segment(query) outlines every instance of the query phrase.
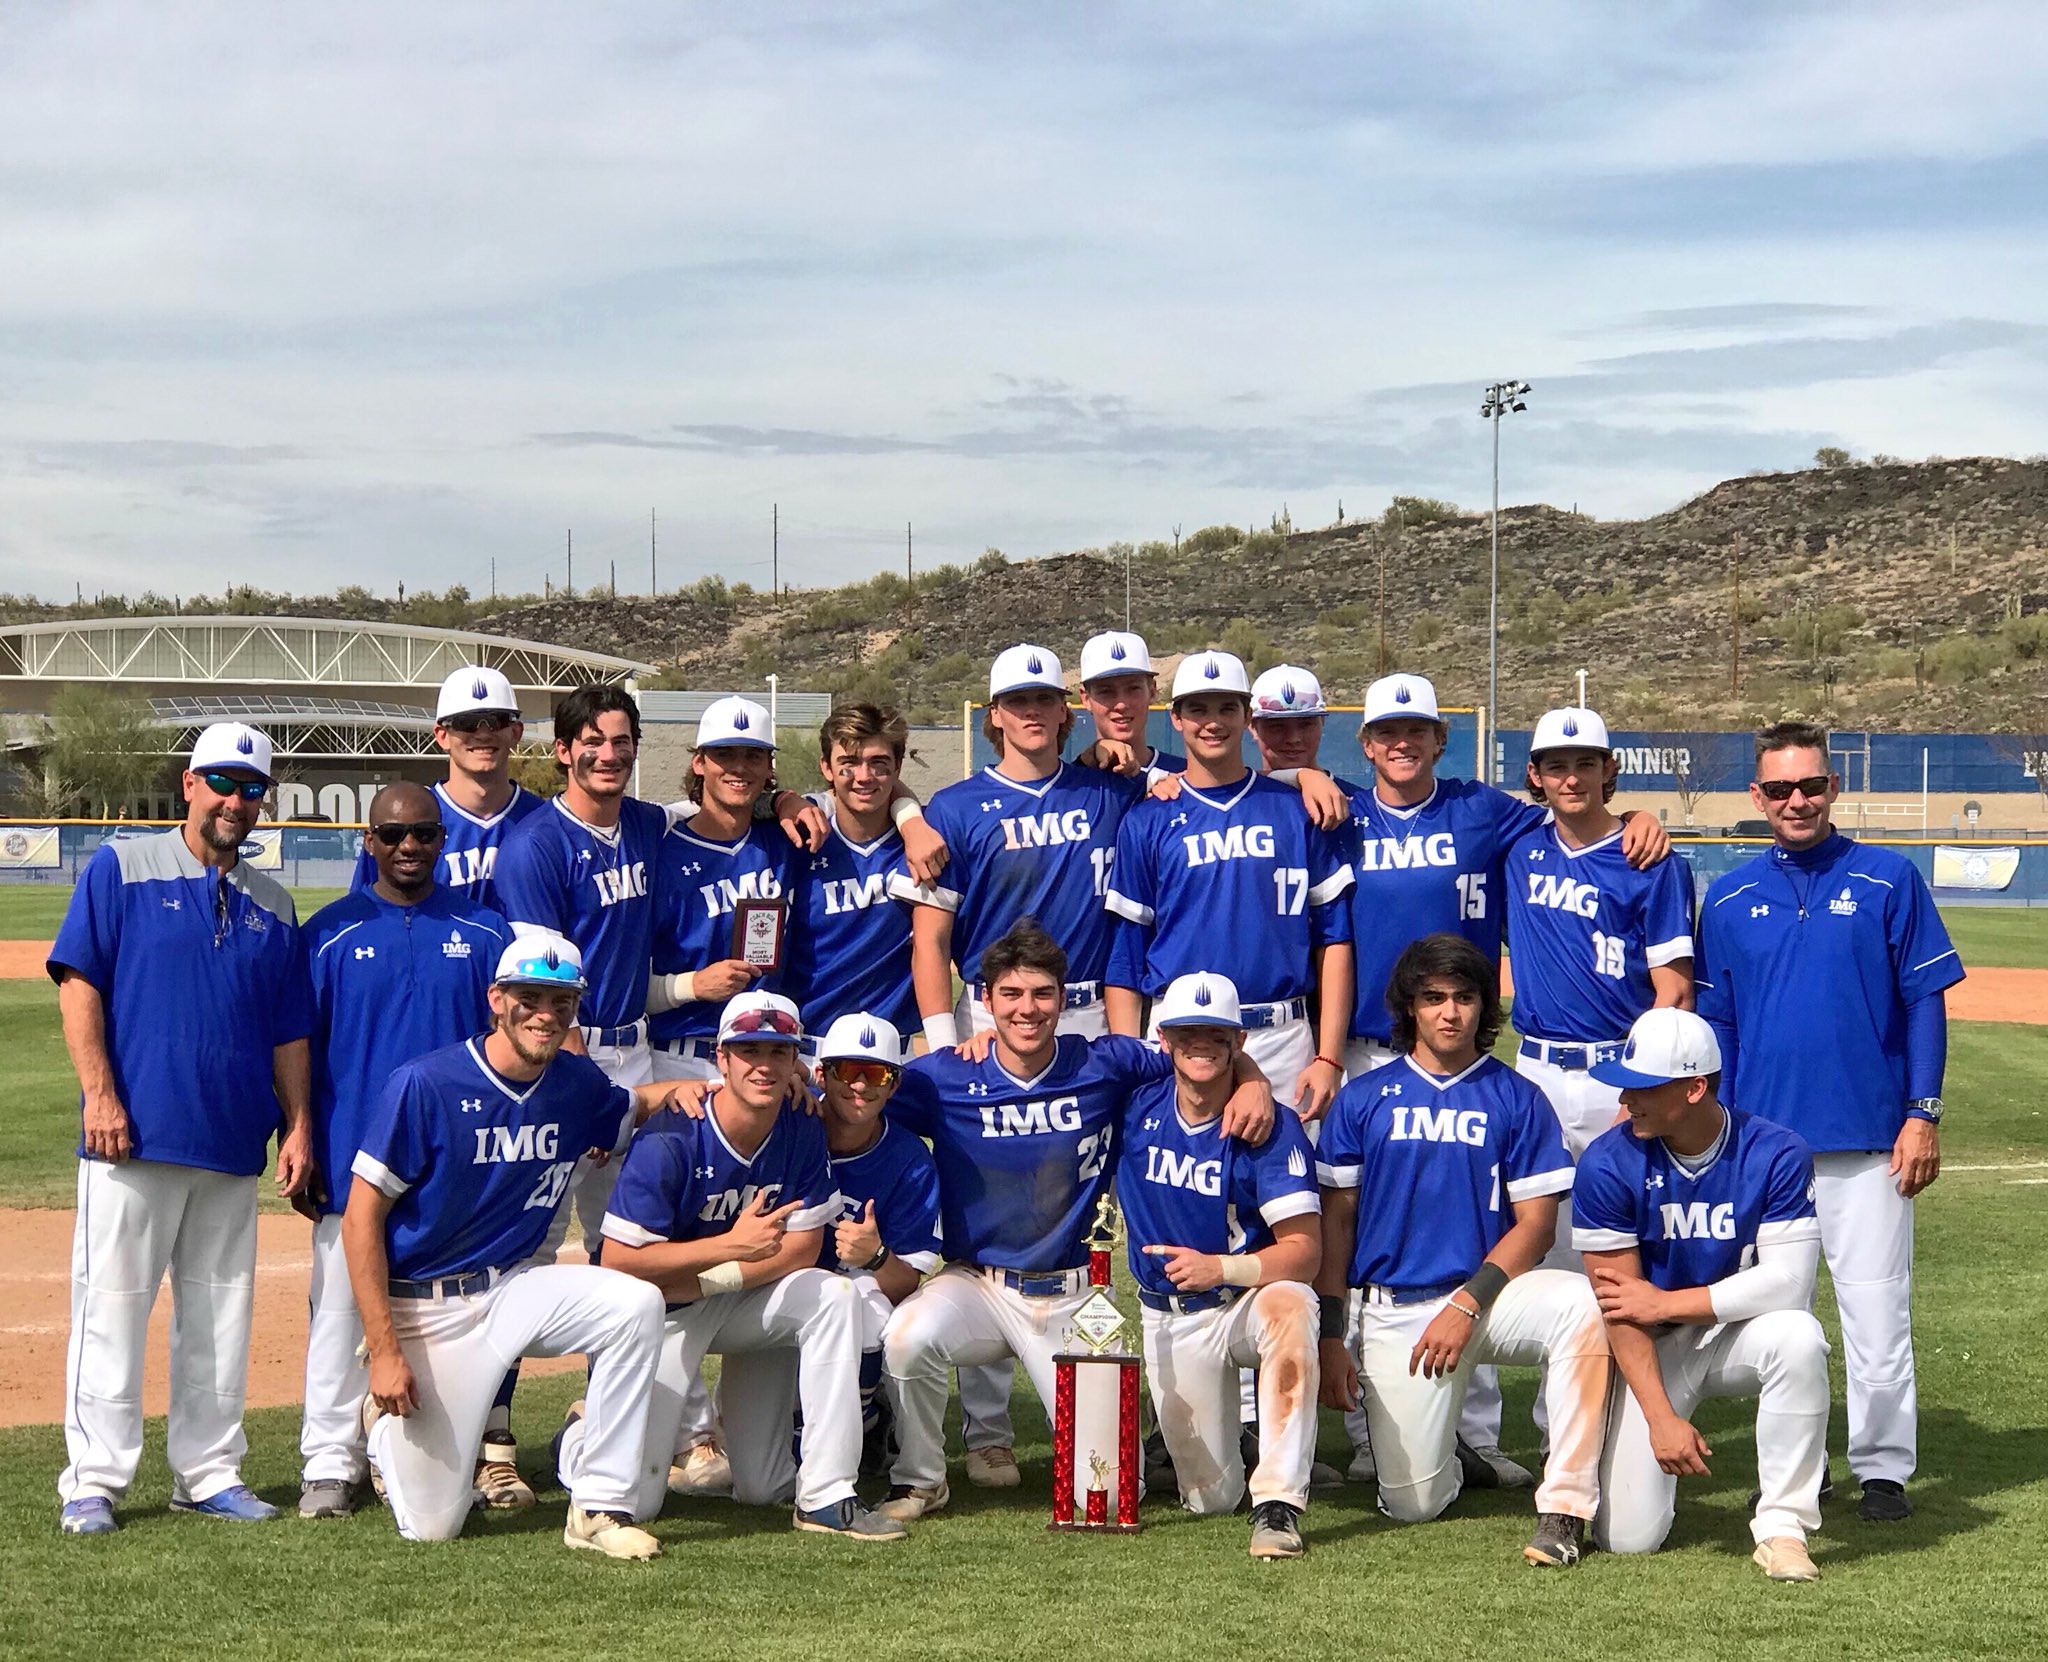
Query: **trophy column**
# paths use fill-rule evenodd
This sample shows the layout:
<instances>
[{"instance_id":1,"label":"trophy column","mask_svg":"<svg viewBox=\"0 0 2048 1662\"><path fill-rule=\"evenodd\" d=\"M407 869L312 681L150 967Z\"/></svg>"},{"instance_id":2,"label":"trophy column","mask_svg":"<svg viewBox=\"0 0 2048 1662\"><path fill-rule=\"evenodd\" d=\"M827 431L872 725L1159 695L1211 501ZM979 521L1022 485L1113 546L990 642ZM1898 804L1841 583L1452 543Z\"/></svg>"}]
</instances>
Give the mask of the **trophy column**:
<instances>
[{"instance_id":1,"label":"trophy column","mask_svg":"<svg viewBox=\"0 0 2048 1662\"><path fill-rule=\"evenodd\" d=\"M1073 1338L1087 1348L1058 1353L1055 1357L1053 1516L1050 1529L1136 1534L1142 1470L1139 1434L1140 1396L1139 1358L1123 1345L1126 1322L1109 1293L1116 1216L1113 1201L1102 1198L1090 1237L1089 1277L1092 1291L1072 1318Z\"/></svg>"}]
</instances>

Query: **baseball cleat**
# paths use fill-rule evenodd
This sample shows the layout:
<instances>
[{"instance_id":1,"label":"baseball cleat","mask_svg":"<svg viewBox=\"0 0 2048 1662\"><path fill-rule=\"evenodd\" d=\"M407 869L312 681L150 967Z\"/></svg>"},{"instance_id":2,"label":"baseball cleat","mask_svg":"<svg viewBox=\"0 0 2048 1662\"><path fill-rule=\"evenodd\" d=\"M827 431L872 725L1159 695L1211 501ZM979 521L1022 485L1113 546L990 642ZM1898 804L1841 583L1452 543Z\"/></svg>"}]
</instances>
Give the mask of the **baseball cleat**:
<instances>
[{"instance_id":1,"label":"baseball cleat","mask_svg":"<svg viewBox=\"0 0 2048 1662\"><path fill-rule=\"evenodd\" d=\"M561 1472L563 1444L569 1429L583 1418L586 1410L585 1399L577 1398L568 1406L562 1426L552 1436L549 1446L549 1469L559 1477Z\"/></svg>"},{"instance_id":2,"label":"baseball cleat","mask_svg":"<svg viewBox=\"0 0 2048 1662\"><path fill-rule=\"evenodd\" d=\"M628 1513L602 1510L588 1512L571 1501L562 1539L572 1549L594 1551L617 1560L648 1560L662 1556L662 1544L650 1533L638 1527Z\"/></svg>"},{"instance_id":3,"label":"baseball cleat","mask_svg":"<svg viewBox=\"0 0 2048 1662\"><path fill-rule=\"evenodd\" d=\"M1145 1439L1143 1446L1143 1479L1148 1488L1170 1491L1177 1490L1177 1476L1173 1460L1160 1430L1155 1426Z\"/></svg>"},{"instance_id":4,"label":"baseball cleat","mask_svg":"<svg viewBox=\"0 0 2048 1662\"><path fill-rule=\"evenodd\" d=\"M520 1474L515 1462L516 1444L508 1433L487 1432L482 1440L480 1457L474 1473L473 1486L482 1504L491 1509L513 1510L530 1508L536 1504L535 1492Z\"/></svg>"},{"instance_id":5,"label":"baseball cleat","mask_svg":"<svg viewBox=\"0 0 2048 1662\"><path fill-rule=\"evenodd\" d=\"M1463 1473L1464 1487L1476 1489L1517 1488L1534 1487L1535 1478L1530 1471L1505 1455L1496 1445L1475 1446L1460 1438L1456 1441L1456 1454Z\"/></svg>"},{"instance_id":6,"label":"baseball cleat","mask_svg":"<svg viewBox=\"0 0 2048 1662\"><path fill-rule=\"evenodd\" d=\"M1310 1467L1310 1488L1329 1490L1342 1487L1346 1481L1345 1473L1332 1464L1316 1459Z\"/></svg>"},{"instance_id":7,"label":"baseball cleat","mask_svg":"<svg viewBox=\"0 0 2048 1662\"><path fill-rule=\"evenodd\" d=\"M1536 1532L1523 1550L1525 1561L1539 1567L1575 1567L1583 1555L1584 1520L1564 1514L1546 1513L1539 1515Z\"/></svg>"},{"instance_id":8,"label":"baseball cleat","mask_svg":"<svg viewBox=\"0 0 2048 1662\"><path fill-rule=\"evenodd\" d=\"M1250 1556L1256 1559L1298 1558L1304 1554L1305 1548L1298 1526L1299 1510L1286 1502L1270 1501L1254 1507L1251 1514Z\"/></svg>"},{"instance_id":9,"label":"baseball cleat","mask_svg":"<svg viewBox=\"0 0 2048 1662\"><path fill-rule=\"evenodd\" d=\"M883 1516L904 1522L912 1521L943 1509L949 1501L950 1491L946 1482L942 1480L931 1486L892 1485L886 1498L872 1510Z\"/></svg>"},{"instance_id":10,"label":"baseball cleat","mask_svg":"<svg viewBox=\"0 0 2048 1662\"><path fill-rule=\"evenodd\" d=\"M1004 1445L968 1450L964 1468L969 1482L978 1488L1003 1489L1018 1487L1021 1482L1021 1473L1012 1447Z\"/></svg>"},{"instance_id":11,"label":"baseball cleat","mask_svg":"<svg viewBox=\"0 0 2048 1662\"><path fill-rule=\"evenodd\" d=\"M262 1500L244 1484L235 1484L203 1500L197 1501L182 1497L174 1492L170 1504L172 1509L221 1520L252 1523L272 1521L280 1516L278 1508Z\"/></svg>"},{"instance_id":12,"label":"baseball cleat","mask_svg":"<svg viewBox=\"0 0 2048 1662\"><path fill-rule=\"evenodd\" d=\"M356 1485L350 1481L335 1479L308 1480L303 1484L297 1512L304 1519L336 1518L351 1515L355 1506Z\"/></svg>"},{"instance_id":13,"label":"baseball cleat","mask_svg":"<svg viewBox=\"0 0 2048 1662\"><path fill-rule=\"evenodd\" d=\"M907 1538L908 1532L898 1518L878 1510L870 1510L860 1505L856 1498L849 1497L813 1510L793 1509L792 1518L793 1527L800 1532L826 1533L861 1542L899 1541Z\"/></svg>"},{"instance_id":14,"label":"baseball cleat","mask_svg":"<svg viewBox=\"0 0 2048 1662\"><path fill-rule=\"evenodd\" d=\"M1820 1580L1820 1571L1813 1563L1804 1540L1797 1537L1774 1537L1757 1544L1752 1556L1754 1562L1762 1568L1768 1579L1780 1582L1810 1582Z\"/></svg>"},{"instance_id":15,"label":"baseball cleat","mask_svg":"<svg viewBox=\"0 0 2048 1662\"><path fill-rule=\"evenodd\" d=\"M1355 1483L1368 1483L1377 1481L1377 1466L1370 1444L1363 1444L1356 1449L1345 1474L1348 1480Z\"/></svg>"},{"instance_id":16,"label":"baseball cleat","mask_svg":"<svg viewBox=\"0 0 2048 1662\"><path fill-rule=\"evenodd\" d=\"M726 1454L715 1440L705 1440L692 1445L670 1468L668 1482L670 1492L680 1496L728 1495L731 1488L731 1469Z\"/></svg>"},{"instance_id":17,"label":"baseball cleat","mask_svg":"<svg viewBox=\"0 0 2048 1662\"><path fill-rule=\"evenodd\" d=\"M81 1536L114 1533L119 1527L111 1500L102 1496L88 1496L65 1502L60 1513L60 1529L63 1534Z\"/></svg>"},{"instance_id":18,"label":"baseball cleat","mask_svg":"<svg viewBox=\"0 0 2048 1662\"><path fill-rule=\"evenodd\" d=\"M1912 1516L1914 1509L1900 1482L1883 1479L1869 1479L1864 1482L1858 1508L1858 1516L1866 1522L1885 1523L1902 1522Z\"/></svg>"}]
</instances>

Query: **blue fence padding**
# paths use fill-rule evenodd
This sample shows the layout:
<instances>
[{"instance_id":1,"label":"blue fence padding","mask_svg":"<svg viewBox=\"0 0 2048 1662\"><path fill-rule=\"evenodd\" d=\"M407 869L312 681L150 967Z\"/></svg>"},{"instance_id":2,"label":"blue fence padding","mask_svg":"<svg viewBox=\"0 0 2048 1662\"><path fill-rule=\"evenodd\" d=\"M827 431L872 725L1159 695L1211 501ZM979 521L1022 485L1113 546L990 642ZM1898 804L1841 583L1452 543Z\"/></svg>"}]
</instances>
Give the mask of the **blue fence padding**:
<instances>
[{"instance_id":1,"label":"blue fence padding","mask_svg":"<svg viewBox=\"0 0 2048 1662\"><path fill-rule=\"evenodd\" d=\"M1370 776L1358 742L1359 713L1356 709L1337 709L1326 719L1318 760L1325 771L1362 783ZM1479 770L1477 714L1469 711L1450 711L1444 716L1449 730L1446 751L1437 769L1440 775L1459 778L1474 778ZM1148 722L1148 736L1155 749L1179 753L1183 748L1167 710L1153 709ZM1077 755L1095 741L1093 718L1079 712L1065 751L1069 757ZM981 768L995 762L995 751L981 731L981 712L977 707L972 739L974 767ZM1246 762L1256 765L1259 757L1248 735L1245 744Z\"/></svg>"},{"instance_id":2,"label":"blue fence padding","mask_svg":"<svg viewBox=\"0 0 2048 1662\"><path fill-rule=\"evenodd\" d=\"M281 866L271 873L291 887L344 888L351 882L363 836L359 830L336 826L274 827L259 825L258 830L280 829ZM154 824L123 826L82 823L58 824L59 863L56 867L0 870L0 882L75 885L78 874L95 851L112 837L156 834L171 827Z\"/></svg>"},{"instance_id":3,"label":"blue fence padding","mask_svg":"<svg viewBox=\"0 0 2048 1662\"><path fill-rule=\"evenodd\" d=\"M1905 797L1921 792L1924 750L1929 792L1993 794L2034 791L2048 751L2048 737L2010 738L1978 734L1891 734L1842 731L1831 735L1831 757L1847 791ZM1671 791L1676 768L1685 767L1700 790L1735 791L1746 789L1753 772L1753 735L1749 732L1657 732L1615 730L1609 737L1622 762L1620 789ZM1527 729L1501 732L1508 776L1513 777L1527 755L1531 734Z\"/></svg>"}]
</instances>

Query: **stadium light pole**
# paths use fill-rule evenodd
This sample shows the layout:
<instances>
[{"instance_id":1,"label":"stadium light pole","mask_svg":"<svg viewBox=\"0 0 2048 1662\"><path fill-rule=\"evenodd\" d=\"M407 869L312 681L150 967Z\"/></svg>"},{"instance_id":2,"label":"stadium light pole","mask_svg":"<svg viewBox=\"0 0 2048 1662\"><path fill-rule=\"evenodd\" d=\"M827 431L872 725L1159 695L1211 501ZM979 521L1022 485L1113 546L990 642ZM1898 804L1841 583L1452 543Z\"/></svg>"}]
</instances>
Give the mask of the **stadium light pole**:
<instances>
[{"instance_id":1,"label":"stadium light pole","mask_svg":"<svg viewBox=\"0 0 2048 1662\"><path fill-rule=\"evenodd\" d=\"M1480 414L1492 425L1492 496L1489 601L1489 666L1487 783L1499 784L1499 697L1498 692L1499 640L1498 619L1499 575L1498 537L1500 422L1503 414L1527 410L1522 397L1531 390L1527 382L1505 381L1487 386Z\"/></svg>"}]
</instances>

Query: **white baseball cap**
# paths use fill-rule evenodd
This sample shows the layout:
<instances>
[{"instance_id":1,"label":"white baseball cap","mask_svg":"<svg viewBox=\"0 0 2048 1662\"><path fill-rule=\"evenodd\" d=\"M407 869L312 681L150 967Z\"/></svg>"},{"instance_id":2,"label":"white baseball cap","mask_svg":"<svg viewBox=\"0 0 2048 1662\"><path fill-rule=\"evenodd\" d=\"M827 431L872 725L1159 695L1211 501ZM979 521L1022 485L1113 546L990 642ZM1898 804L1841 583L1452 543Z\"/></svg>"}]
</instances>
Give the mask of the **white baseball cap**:
<instances>
[{"instance_id":1,"label":"white baseball cap","mask_svg":"<svg viewBox=\"0 0 2048 1662\"><path fill-rule=\"evenodd\" d=\"M1157 1003L1154 1018L1156 1027L1203 1026L1242 1028L1239 994L1233 981L1222 975L1209 972L1194 972L1177 977L1167 987Z\"/></svg>"},{"instance_id":2,"label":"white baseball cap","mask_svg":"<svg viewBox=\"0 0 2048 1662\"><path fill-rule=\"evenodd\" d=\"M713 701L700 716L695 739L695 748L740 746L774 749L775 743L770 714L764 707L743 697L730 696Z\"/></svg>"},{"instance_id":3,"label":"white baseball cap","mask_svg":"<svg viewBox=\"0 0 2048 1662\"><path fill-rule=\"evenodd\" d=\"M1147 645L1141 636L1128 632L1111 631L1093 635L1083 645L1080 661L1080 683L1085 686L1096 679L1131 674L1151 674L1154 670Z\"/></svg>"},{"instance_id":4,"label":"white baseball cap","mask_svg":"<svg viewBox=\"0 0 2048 1662\"><path fill-rule=\"evenodd\" d=\"M1612 748L1604 721L1597 713L1585 708L1567 707L1549 711L1542 716L1533 733L1530 748L1531 756L1553 749L1590 749L1609 752Z\"/></svg>"},{"instance_id":5,"label":"white baseball cap","mask_svg":"<svg viewBox=\"0 0 2048 1662\"><path fill-rule=\"evenodd\" d=\"M440 687L435 712L436 722L443 722L452 716L481 712L509 714L518 717L519 705L509 680L502 672L485 666L465 665L446 677Z\"/></svg>"},{"instance_id":6,"label":"white baseball cap","mask_svg":"<svg viewBox=\"0 0 2048 1662\"><path fill-rule=\"evenodd\" d=\"M997 656L990 671L988 696L991 700L1006 693L1033 687L1045 687L1064 693L1065 687L1062 666L1057 656L1048 650L1030 643L1021 643L1005 650Z\"/></svg>"},{"instance_id":7,"label":"white baseball cap","mask_svg":"<svg viewBox=\"0 0 2048 1662\"><path fill-rule=\"evenodd\" d=\"M195 773L211 770L230 770L252 773L266 780L271 779L272 743L264 733L240 722L219 722L207 726L198 737L189 756L188 770Z\"/></svg>"},{"instance_id":8,"label":"white baseball cap","mask_svg":"<svg viewBox=\"0 0 2048 1662\"><path fill-rule=\"evenodd\" d=\"M798 1007L788 998L771 992L751 990L736 995L726 1003L721 1014L717 1043L722 1046L732 1042L784 1042L794 1045L803 1037Z\"/></svg>"},{"instance_id":9,"label":"white baseball cap","mask_svg":"<svg viewBox=\"0 0 2048 1662\"><path fill-rule=\"evenodd\" d=\"M587 987L580 950L568 939L552 931L539 930L516 935L500 954L493 979L496 985L532 985L584 991Z\"/></svg>"},{"instance_id":10,"label":"white baseball cap","mask_svg":"<svg viewBox=\"0 0 2048 1662\"><path fill-rule=\"evenodd\" d=\"M840 1017L831 1024L818 1046L818 1061L847 1060L866 1060L882 1062L900 1069L904 1062L901 1036L890 1022L865 1013L851 1013Z\"/></svg>"},{"instance_id":11,"label":"white baseball cap","mask_svg":"<svg viewBox=\"0 0 2048 1662\"><path fill-rule=\"evenodd\" d=\"M1716 1036L1709 1023L1694 1012L1670 1007L1649 1009L1634 1022L1619 1060L1594 1064L1590 1075L1604 1084L1620 1088L1648 1088L1678 1080L1709 1076L1721 1070L1722 1060Z\"/></svg>"},{"instance_id":12,"label":"white baseball cap","mask_svg":"<svg viewBox=\"0 0 2048 1662\"><path fill-rule=\"evenodd\" d=\"M1280 664L1264 672L1251 684L1251 715L1253 719L1304 716L1323 716L1328 713L1321 684L1313 672L1294 665Z\"/></svg>"},{"instance_id":13,"label":"white baseball cap","mask_svg":"<svg viewBox=\"0 0 2048 1662\"><path fill-rule=\"evenodd\" d=\"M1361 725L1368 726L1377 721L1410 718L1441 721L1434 685L1427 679L1417 675L1397 673L1376 680L1366 690Z\"/></svg>"},{"instance_id":14,"label":"white baseball cap","mask_svg":"<svg viewBox=\"0 0 2048 1662\"><path fill-rule=\"evenodd\" d=\"M1172 686L1171 699L1177 701L1186 696L1210 693L1236 693L1250 697L1250 684L1242 661L1230 653L1210 650L1189 655L1183 659L1176 672Z\"/></svg>"}]
</instances>

